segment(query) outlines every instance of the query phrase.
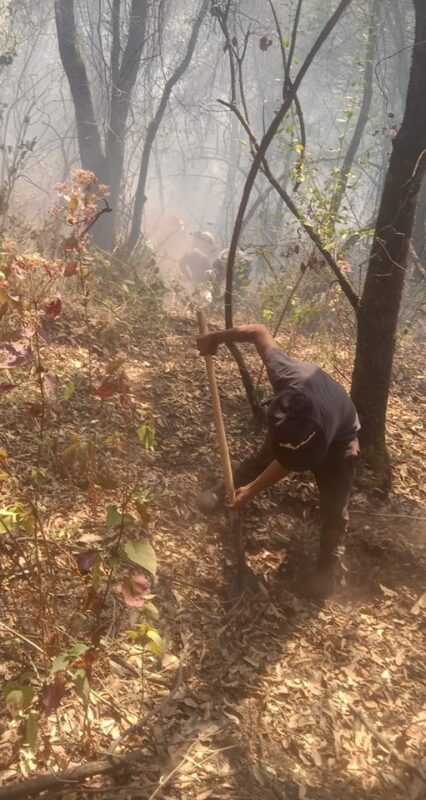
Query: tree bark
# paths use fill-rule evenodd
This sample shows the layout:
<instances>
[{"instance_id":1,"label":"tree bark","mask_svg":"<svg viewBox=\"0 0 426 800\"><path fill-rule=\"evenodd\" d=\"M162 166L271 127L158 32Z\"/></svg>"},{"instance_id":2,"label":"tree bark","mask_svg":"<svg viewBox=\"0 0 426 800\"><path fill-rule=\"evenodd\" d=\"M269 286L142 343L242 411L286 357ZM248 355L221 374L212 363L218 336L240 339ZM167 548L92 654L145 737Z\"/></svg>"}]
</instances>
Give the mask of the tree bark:
<instances>
[{"instance_id":1,"label":"tree bark","mask_svg":"<svg viewBox=\"0 0 426 800\"><path fill-rule=\"evenodd\" d=\"M352 396L359 413L362 427L361 440L366 465L370 467L372 480L378 489L385 491L389 490L391 479L390 461L386 447L385 426L399 311L406 270L409 243L414 221L418 196L426 165L426 5L425 0L414 0L415 16L415 36L404 118L394 142L381 200L365 284L358 313L358 333L352 385Z\"/></svg>"},{"instance_id":2,"label":"tree bark","mask_svg":"<svg viewBox=\"0 0 426 800\"><path fill-rule=\"evenodd\" d=\"M121 44L120 22L121 0L114 0L111 9L111 25L112 35L110 69L111 82L105 153L102 145L100 129L95 113L89 76L78 45L75 19L74 0L55 0L55 15L60 56L69 84L74 106L81 163L82 167L93 171L100 180L110 186L111 196L110 204L114 212L113 219L98 226L96 233L96 242L109 249L114 243L124 159L126 129L132 94L140 65L145 39L146 24L150 0L131 0L127 38L120 64Z\"/></svg>"},{"instance_id":3,"label":"tree bark","mask_svg":"<svg viewBox=\"0 0 426 800\"><path fill-rule=\"evenodd\" d=\"M106 151L112 207L117 211L123 174L126 130L132 96L141 60L145 39L149 0L132 0L130 11L127 41L120 65L120 0L114 0L112 11L111 79L111 96L109 122L107 136ZM115 230L117 219L117 212L114 219L115 225L110 227L111 246L115 240Z\"/></svg>"},{"instance_id":4,"label":"tree bark","mask_svg":"<svg viewBox=\"0 0 426 800\"><path fill-rule=\"evenodd\" d=\"M106 159L102 149L101 140L94 109L88 74L77 43L77 39L74 10L74 0L55 0L55 15L59 52L64 69L68 79L74 107L80 156L82 167L94 172L101 181L108 183Z\"/></svg>"}]
</instances>

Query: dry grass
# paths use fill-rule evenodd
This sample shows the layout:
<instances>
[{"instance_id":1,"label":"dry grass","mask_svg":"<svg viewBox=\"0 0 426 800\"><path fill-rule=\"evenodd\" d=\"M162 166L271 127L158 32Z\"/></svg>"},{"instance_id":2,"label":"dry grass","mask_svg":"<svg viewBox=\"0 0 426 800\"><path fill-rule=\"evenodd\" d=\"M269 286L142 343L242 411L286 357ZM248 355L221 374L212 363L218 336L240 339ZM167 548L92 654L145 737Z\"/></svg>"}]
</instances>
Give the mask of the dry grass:
<instances>
[{"instance_id":1,"label":"dry grass","mask_svg":"<svg viewBox=\"0 0 426 800\"><path fill-rule=\"evenodd\" d=\"M182 649L187 646L183 678L176 695L123 748L142 747L141 763L58 793L54 797L130 800L206 800L210 798L249 800L341 800L351 798L374 800L420 800L423 796L425 713L424 592L426 489L421 472L425 411L420 374L423 369L419 345L407 341L396 363L396 384L390 407L389 437L395 463L395 491L387 503L369 502L362 490L354 497L346 585L335 598L319 605L304 598L304 577L315 556L317 544L316 496L310 481L292 481L259 500L246 515L245 528L251 566L266 577L267 591L229 611L225 598L231 560L225 518L205 519L195 510L194 494L218 476L218 462L203 365L191 344L196 327L189 315L165 319L163 330L152 333L124 315L95 352L95 365L101 374L112 355L122 350L138 410L150 406L156 419L157 449L153 455L135 448L126 479L150 490L154 509L149 533L160 561L157 591L161 627L169 646L161 665L147 658L143 662L124 634L135 615L112 593L101 620L103 638L93 667L92 694L84 734L82 702L70 690L56 713L42 717L37 748L31 750L24 741L20 717L2 716L0 750L4 781L12 783L49 769L64 769L103 755L122 732L167 698L175 681ZM42 551L46 560L45 592L55 613L49 621L51 656L59 640L68 644L93 629L93 616L84 608L85 588L73 562L73 552L90 542L103 547L105 505L118 499L123 487L100 488L97 498L89 497L84 479L60 467L70 434L89 427L93 407L85 389L86 352L83 334L69 317L58 324L45 355L61 386L72 377L81 388L72 403L52 402L53 426L57 433L43 496L46 536ZM19 575L19 562L7 548L2 555L4 568L13 563L16 569L5 577L1 618L16 634L2 630L2 679L16 679L24 669L31 669L39 686L45 681L47 664L40 651L39 599L27 567ZM34 447L25 396L16 391L4 407L4 438L13 477L4 484L4 503L29 494L27 475ZM217 365L233 458L240 458L257 443L234 365L225 353ZM293 353L348 372L346 352L328 359L320 343L300 339ZM122 426L121 407L106 403L99 412L99 433L105 437ZM120 453L111 450L104 465L110 477L120 478L126 469ZM31 544L22 533L19 543L27 565L31 562Z\"/></svg>"}]
</instances>

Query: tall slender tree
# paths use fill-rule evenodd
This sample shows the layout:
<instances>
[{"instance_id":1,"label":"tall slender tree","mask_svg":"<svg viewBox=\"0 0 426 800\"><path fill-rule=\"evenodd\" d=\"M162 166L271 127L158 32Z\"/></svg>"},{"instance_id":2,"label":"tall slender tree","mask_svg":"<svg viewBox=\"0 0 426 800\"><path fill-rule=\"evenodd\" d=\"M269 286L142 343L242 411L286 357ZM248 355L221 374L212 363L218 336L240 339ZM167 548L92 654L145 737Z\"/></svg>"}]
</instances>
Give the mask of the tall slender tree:
<instances>
[{"instance_id":1,"label":"tall slender tree","mask_svg":"<svg viewBox=\"0 0 426 800\"><path fill-rule=\"evenodd\" d=\"M108 70L110 83L109 90L110 100L106 123L107 133L105 147L102 142L101 125L96 115L90 78L78 41L74 0L55 0L55 14L59 53L69 84L74 106L80 156L82 167L91 170L103 181L110 186L112 208L117 209L123 172L126 128L134 89L144 47L148 13L150 5L149 0L132 0L129 11L127 34L123 43L122 24L122 0L112 0L110 25L111 33L110 60ZM111 247L115 238L115 217L107 226L101 226L103 243Z\"/></svg>"},{"instance_id":2,"label":"tall slender tree","mask_svg":"<svg viewBox=\"0 0 426 800\"><path fill-rule=\"evenodd\" d=\"M422 179L426 171L426 3L422 0L413 0L415 12L415 36L405 112L400 128L394 140L380 205L366 279L358 311L358 330L355 363L352 382L352 396L360 414L362 429L361 437L366 460L372 469L376 486L385 491L390 485L391 476L389 456L386 447L386 413L390 388L399 312L404 281L406 276L408 251Z\"/></svg>"}]
</instances>

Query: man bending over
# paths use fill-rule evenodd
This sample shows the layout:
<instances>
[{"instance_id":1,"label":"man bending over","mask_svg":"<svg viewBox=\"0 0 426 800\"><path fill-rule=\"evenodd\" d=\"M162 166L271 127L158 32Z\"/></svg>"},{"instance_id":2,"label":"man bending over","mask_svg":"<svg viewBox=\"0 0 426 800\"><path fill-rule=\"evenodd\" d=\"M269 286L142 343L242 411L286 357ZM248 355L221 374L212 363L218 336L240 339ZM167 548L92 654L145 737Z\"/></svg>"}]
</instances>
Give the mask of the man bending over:
<instances>
[{"instance_id":1,"label":"man bending over","mask_svg":"<svg viewBox=\"0 0 426 800\"><path fill-rule=\"evenodd\" d=\"M236 468L234 475L236 491L235 508L242 508L262 491L276 484L292 472L313 471L320 497L321 532L317 587L320 594L327 594L334 586L339 546L348 523L348 506L355 473L355 464L359 451L357 436L360 426L355 406L342 386L315 364L290 358L279 347L266 327L258 324L248 324L198 337L196 343L201 355L216 355L220 344L248 342L253 343L265 365L275 395L267 408L267 434L261 449ZM207 513L218 507L223 495L223 487L219 486L204 493L197 498L200 509Z\"/></svg>"}]
</instances>

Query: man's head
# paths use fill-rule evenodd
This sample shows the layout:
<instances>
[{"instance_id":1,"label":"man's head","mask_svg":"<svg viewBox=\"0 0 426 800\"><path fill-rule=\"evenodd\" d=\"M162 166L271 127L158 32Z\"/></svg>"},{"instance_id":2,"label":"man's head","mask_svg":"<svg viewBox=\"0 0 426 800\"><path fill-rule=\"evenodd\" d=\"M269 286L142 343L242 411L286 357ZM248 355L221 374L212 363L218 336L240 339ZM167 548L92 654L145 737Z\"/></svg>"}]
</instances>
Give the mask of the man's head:
<instances>
[{"instance_id":1,"label":"man's head","mask_svg":"<svg viewBox=\"0 0 426 800\"><path fill-rule=\"evenodd\" d=\"M314 470L325 460L328 448L315 405L301 390L291 389L282 392L274 397L267 409L267 421L269 434L273 445L276 459L288 469L297 471Z\"/></svg>"}]
</instances>

